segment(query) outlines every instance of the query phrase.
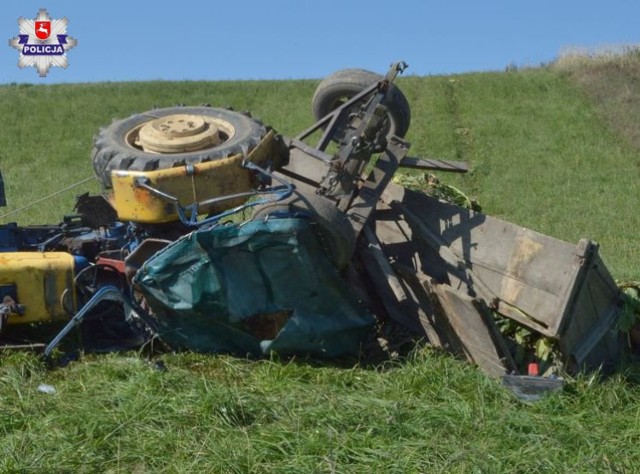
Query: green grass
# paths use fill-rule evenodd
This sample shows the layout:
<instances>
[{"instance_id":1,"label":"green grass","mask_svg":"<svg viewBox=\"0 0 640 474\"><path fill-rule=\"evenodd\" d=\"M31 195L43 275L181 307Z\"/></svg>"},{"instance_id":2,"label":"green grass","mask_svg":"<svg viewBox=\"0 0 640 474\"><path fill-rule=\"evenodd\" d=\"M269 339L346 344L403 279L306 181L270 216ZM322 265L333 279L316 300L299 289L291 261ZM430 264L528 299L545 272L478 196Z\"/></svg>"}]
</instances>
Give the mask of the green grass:
<instances>
[{"instance_id":1,"label":"green grass","mask_svg":"<svg viewBox=\"0 0 640 474\"><path fill-rule=\"evenodd\" d=\"M4 355L0 369L1 471L90 472L366 472L604 472L631 470L640 462L640 452L635 445L640 426L639 388L627 384L621 376L598 385L586 378L575 381L571 392L553 395L531 406L517 401L502 388L465 363L423 348L404 360L374 369L361 367L343 368L293 361L253 361L197 355L167 355L163 360L167 370L160 371L134 355L88 356L65 368L48 373L31 355ZM55 386L56 394L41 393L36 388L43 383Z\"/></svg>"},{"instance_id":2,"label":"green grass","mask_svg":"<svg viewBox=\"0 0 640 474\"><path fill-rule=\"evenodd\" d=\"M418 101L424 133L412 128L409 139L413 144L412 151L426 155L468 161L472 171L464 176L439 176L479 200L484 212L571 242L577 242L582 236L600 242L605 259L617 277L639 279L640 246L636 245L640 216L637 211L637 196L640 189L640 162L637 149L603 119L598 107L571 81L547 68L503 73L490 73L415 80L409 83L410 89L423 87L425 92Z\"/></svg>"},{"instance_id":3,"label":"green grass","mask_svg":"<svg viewBox=\"0 0 640 474\"><path fill-rule=\"evenodd\" d=\"M3 353L0 358L0 472L401 472L633 472L640 463L639 367L634 366L606 381L580 376L563 391L534 404L524 404L469 365L424 347L376 367L351 362L285 361L249 361L227 357L186 354L161 356L167 370L160 370L136 354L86 355L66 367L49 371L34 354ZM637 206L640 145L634 137L640 114L640 92L633 86L637 62L582 63L499 73L482 73L445 77L404 77L398 81L412 107L411 155L469 161L471 172L464 176L438 175L479 200L485 212L571 242L586 236L600 242L605 260L617 279L640 279ZM0 169L5 177L9 207L0 211L0 217L91 175L90 153L94 133L112 120L159 106L208 103L250 111L284 134L293 135L311 123L310 99L317 81L248 81L244 82L116 83L45 86L1 85ZM55 223L72 210L74 195L86 190L98 191L96 184L88 183L0 222ZM39 393L39 384L54 385L56 394Z\"/></svg>"}]
</instances>

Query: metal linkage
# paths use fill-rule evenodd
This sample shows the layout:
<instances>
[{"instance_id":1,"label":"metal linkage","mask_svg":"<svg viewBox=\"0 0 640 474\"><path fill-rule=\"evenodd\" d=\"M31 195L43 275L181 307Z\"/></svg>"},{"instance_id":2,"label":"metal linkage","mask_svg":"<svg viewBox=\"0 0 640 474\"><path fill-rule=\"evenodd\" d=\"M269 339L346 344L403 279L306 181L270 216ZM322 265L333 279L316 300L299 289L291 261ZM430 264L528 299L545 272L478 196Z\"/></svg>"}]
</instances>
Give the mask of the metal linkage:
<instances>
[{"instance_id":1,"label":"metal linkage","mask_svg":"<svg viewBox=\"0 0 640 474\"><path fill-rule=\"evenodd\" d=\"M45 358L50 357L53 351L71 331L71 330L80 325L85 317L101 302L107 300L122 303L126 310L132 310L131 304L125 297L120 289L114 286L106 286L99 289L92 297L82 308L65 326L54 338L47 346L44 351Z\"/></svg>"},{"instance_id":2,"label":"metal linkage","mask_svg":"<svg viewBox=\"0 0 640 474\"><path fill-rule=\"evenodd\" d=\"M366 90L370 93L375 92L367 102L350 122L350 128L345 137L345 142L340 148L336 158L331 164L331 168L321 183L319 193L339 199L350 201L356 189L356 183L373 154L379 150L378 142L383 139L386 149L386 137L379 136L384 127L387 113L387 109L382 103L385 99L392 83L399 73L403 72L407 67L406 63L401 61L393 64L384 79ZM367 95L360 94L342 106L339 113L359 98ZM328 127L327 132L331 131Z\"/></svg>"},{"instance_id":3,"label":"metal linkage","mask_svg":"<svg viewBox=\"0 0 640 474\"><path fill-rule=\"evenodd\" d=\"M265 181L275 180L281 184L277 186L271 186L261 189L221 196L184 206L179 201L176 197L162 191L152 186L148 178L139 178L133 183L138 187L145 189L154 195L172 204L176 207L181 224L192 228L215 224L225 217L235 214L251 207L288 198L296 187L292 184L276 176L271 172L250 161L246 160L241 165L266 177ZM265 198L246 203L202 220L198 222L198 210L202 207L243 197L268 196L274 196L270 199Z\"/></svg>"}]
</instances>

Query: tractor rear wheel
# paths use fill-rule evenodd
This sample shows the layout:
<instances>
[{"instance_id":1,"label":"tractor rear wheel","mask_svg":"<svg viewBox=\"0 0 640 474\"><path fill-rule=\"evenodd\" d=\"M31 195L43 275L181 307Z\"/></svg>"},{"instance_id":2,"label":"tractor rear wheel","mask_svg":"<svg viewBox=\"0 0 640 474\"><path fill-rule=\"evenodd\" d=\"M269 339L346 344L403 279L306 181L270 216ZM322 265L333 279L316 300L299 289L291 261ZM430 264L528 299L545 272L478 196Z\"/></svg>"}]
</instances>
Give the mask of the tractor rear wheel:
<instances>
[{"instance_id":1,"label":"tractor rear wheel","mask_svg":"<svg viewBox=\"0 0 640 474\"><path fill-rule=\"evenodd\" d=\"M322 80L317 87L312 100L312 109L315 119L319 120L373 84L383 80L383 76L370 71L359 69L344 69L336 72ZM386 136L396 135L401 138L405 136L409 128L411 116L410 107L406 98L400 89L392 84L382 105L387 106L389 122Z\"/></svg>"},{"instance_id":2,"label":"tractor rear wheel","mask_svg":"<svg viewBox=\"0 0 640 474\"><path fill-rule=\"evenodd\" d=\"M354 230L348 217L342 212L329 199L313 194L301 193L296 191L291 197L285 200L258 206L254 210L252 220L282 217L310 217L317 225L317 234L325 251L337 268L341 270L349 264L356 245L356 238Z\"/></svg>"},{"instance_id":3,"label":"tractor rear wheel","mask_svg":"<svg viewBox=\"0 0 640 474\"><path fill-rule=\"evenodd\" d=\"M262 140L266 133L266 128L258 121L244 114L224 109L199 106L201 107L176 107L157 109L116 121L109 126L102 128L94 139L92 157L94 172L104 188L111 188L111 172L115 170L140 171L150 171L211 161L242 153L247 154Z\"/></svg>"}]
</instances>

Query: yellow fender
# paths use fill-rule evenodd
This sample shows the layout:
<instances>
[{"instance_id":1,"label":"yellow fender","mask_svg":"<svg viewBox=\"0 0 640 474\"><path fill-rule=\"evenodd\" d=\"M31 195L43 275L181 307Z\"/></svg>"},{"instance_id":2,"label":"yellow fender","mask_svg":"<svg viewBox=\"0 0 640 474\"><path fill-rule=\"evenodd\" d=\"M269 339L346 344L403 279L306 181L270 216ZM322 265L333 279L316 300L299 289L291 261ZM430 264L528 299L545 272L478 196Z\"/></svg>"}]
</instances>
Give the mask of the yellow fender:
<instances>
[{"instance_id":1,"label":"yellow fender","mask_svg":"<svg viewBox=\"0 0 640 474\"><path fill-rule=\"evenodd\" d=\"M151 171L111 171L112 193L108 198L115 209L120 220L144 223L164 223L178 220L177 208L174 204L144 188L137 186L135 181L144 177L150 186L164 193L177 198L182 206L205 201L217 197L250 191L257 186L252 172L241 166L244 158L262 166L269 158L273 150L275 131L270 131L254 149L246 157L241 154L188 166L180 166L168 169ZM247 200L243 197L207 205L198 209L202 213L217 213L238 206Z\"/></svg>"}]
</instances>

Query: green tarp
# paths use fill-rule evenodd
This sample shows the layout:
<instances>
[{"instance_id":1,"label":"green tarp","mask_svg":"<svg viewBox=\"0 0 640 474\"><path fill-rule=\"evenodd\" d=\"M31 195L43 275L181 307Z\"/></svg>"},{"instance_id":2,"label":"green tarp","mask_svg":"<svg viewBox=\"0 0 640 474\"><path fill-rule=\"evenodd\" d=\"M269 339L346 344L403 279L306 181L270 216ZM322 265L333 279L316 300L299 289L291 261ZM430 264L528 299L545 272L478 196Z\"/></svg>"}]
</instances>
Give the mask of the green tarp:
<instances>
[{"instance_id":1,"label":"green tarp","mask_svg":"<svg viewBox=\"0 0 640 474\"><path fill-rule=\"evenodd\" d=\"M145 262L134 278L134 284L143 294L152 311L157 335L175 349L186 349L201 352L219 352L257 356L274 352L281 354L310 354L330 357L356 353L362 340L374 323L374 317L359 304L348 290L338 272L326 256L314 231L312 222L304 218L271 218L195 231L172 244Z\"/></svg>"}]
</instances>

